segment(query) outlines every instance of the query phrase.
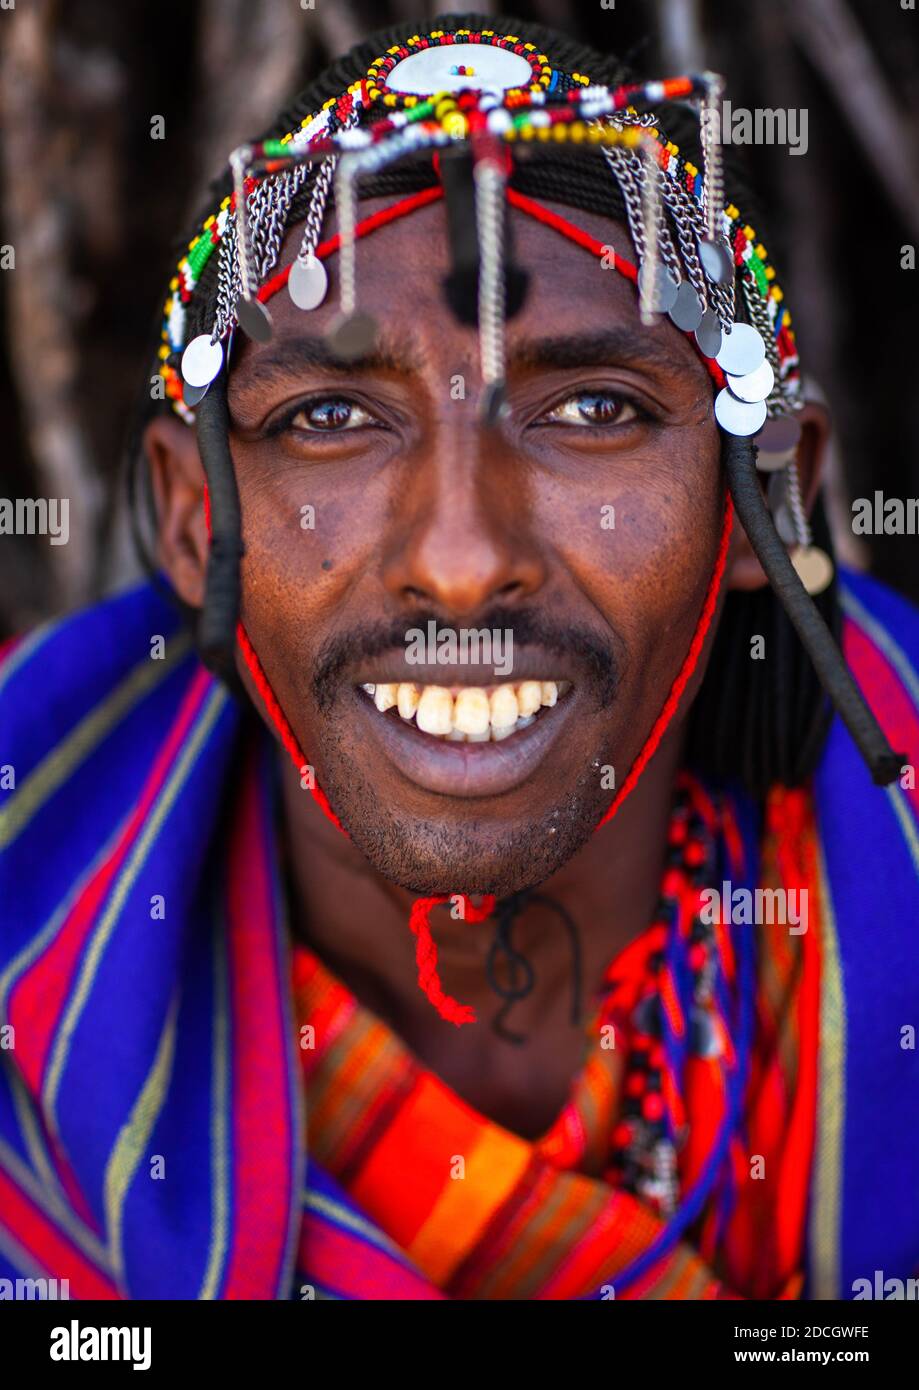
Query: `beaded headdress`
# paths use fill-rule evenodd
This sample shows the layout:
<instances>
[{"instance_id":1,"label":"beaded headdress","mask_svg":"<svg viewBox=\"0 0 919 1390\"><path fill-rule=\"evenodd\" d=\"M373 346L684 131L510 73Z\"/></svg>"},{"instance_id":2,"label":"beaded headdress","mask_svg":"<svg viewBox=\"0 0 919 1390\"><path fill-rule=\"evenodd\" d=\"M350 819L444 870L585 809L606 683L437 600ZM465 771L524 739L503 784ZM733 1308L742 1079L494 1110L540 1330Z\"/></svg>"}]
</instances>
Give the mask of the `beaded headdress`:
<instances>
[{"instance_id":1,"label":"beaded headdress","mask_svg":"<svg viewBox=\"0 0 919 1390\"><path fill-rule=\"evenodd\" d=\"M242 552L239 502L227 438L226 369L236 328L260 342L271 337L270 300L284 290L305 314L323 302L328 288L324 259L338 254L339 311L328 333L333 355L347 362L372 348L377 325L357 294L356 239L439 198L444 202L451 265L443 287L451 312L478 327L482 379L482 427L499 429L504 413L505 324L522 305L528 276L514 258L508 208L538 219L636 283L643 322L665 316L691 340L710 373L727 486L719 554L691 645L659 718L603 821L615 814L655 750L688 682L716 608L734 510L822 681L878 783L893 781L901 766L855 684L811 597L832 576L832 563L812 543L794 464L802 397L792 322L767 252L737 206L725 204L717 117L724 81L713 72L612 87L561 69L534 45L512 34L461 28L415 35L379 54L362 77L284 136L241 147L230 156L233 189L193 239L172 280L163 323L160 368L173 408L196 427L205 471L211 547L198 645L216 670L239 649L286 747L299 767L307 763L239 618L239 560ZM594 146L604 158L599 174L617 184L637 261L633 263L510 183L523 147L537 160L542 146ZM396 163L424 157L433 161L438 183L358 221L358 181ZM654 109L669 102L696 109L700 123L701 169L686 159L662 131ZM208 330L187 338L189 309L204 268L218 256L214 318ZM298 254L288 267L276 269L290 210L298 196L307 206ZM323 240L323 222L333 185L338 231ZM339 824L319 787L313 792L328 815Z\"/></svg>"}]
</instances>

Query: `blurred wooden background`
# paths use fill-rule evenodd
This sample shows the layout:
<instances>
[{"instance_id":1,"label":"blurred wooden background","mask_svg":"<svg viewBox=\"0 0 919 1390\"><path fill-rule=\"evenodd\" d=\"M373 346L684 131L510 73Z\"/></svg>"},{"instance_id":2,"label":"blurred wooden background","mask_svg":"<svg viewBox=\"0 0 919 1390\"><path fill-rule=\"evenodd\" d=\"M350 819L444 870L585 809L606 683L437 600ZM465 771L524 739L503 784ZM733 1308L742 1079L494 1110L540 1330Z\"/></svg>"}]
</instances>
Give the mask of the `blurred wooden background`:
<instances>
[{"instance_id":1,"label":"blurred wooden background","mask_svg":"<svg viewBox=\"0 0 919 1390\"><path fill-rule=\"evenodd\" d=\"M267 123L296 87L363 35L397 19L430 19L440 9L411 0L318 0L307 10L296 0L162 0L156 5L113 5L110 0L15 0L14 9L0 9L0 246L14 247L16 268L0 272L1 497L70 497L70 544L52 547L44 537L0 536L0 637L85 601L135 573L124 517L121 465L127 418L150 365L148 351L173 263L170 248L228 150ZM781 147L753 147L748 154L751 176L770 209L771 242L794 315L806 371L819 383L836 416L839 445L835 487L838 496L919 496L919 270L901 270L901 247L919 242L919 12L887 0L749 0L740 6L717 0L578 0L538 0L512 9L626 58L648 76L708 66L725 73L734 106L807 108L808 151L797 158ZM919 600L919 537L871 538L862 557L875 572ZM165 139L151 139L151 118L165 118Z\"/></svg>"}]
</instances>

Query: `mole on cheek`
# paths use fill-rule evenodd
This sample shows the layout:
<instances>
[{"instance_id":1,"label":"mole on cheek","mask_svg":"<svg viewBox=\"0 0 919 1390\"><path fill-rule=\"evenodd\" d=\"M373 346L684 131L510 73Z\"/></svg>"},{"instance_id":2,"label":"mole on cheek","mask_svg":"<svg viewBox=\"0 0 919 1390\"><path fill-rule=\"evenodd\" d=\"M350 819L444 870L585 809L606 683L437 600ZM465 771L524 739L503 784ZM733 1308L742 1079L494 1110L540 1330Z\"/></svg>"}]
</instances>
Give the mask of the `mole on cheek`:
<instances>
[{"instance_id":1,"label":"mole on cheek","mask_svg":"<svg viewBox=\"0 0 919 1390\"><path fill-rule=\"evenodd\" d=\"M331 570L334 562L330 559L324 559L321 563L321 568L326 571Z\"/></svg>"}]
</instances>

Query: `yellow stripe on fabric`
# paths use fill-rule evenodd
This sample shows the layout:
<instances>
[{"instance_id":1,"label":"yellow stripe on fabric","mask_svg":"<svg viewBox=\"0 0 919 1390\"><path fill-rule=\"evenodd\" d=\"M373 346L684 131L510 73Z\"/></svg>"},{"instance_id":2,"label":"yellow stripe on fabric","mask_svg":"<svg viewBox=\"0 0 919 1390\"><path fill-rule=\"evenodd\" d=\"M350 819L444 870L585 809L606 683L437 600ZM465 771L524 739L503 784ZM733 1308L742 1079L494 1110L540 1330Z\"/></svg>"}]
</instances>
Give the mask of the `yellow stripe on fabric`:
<instances>
[{"instance_id":1,"label":"yellow stripe on fabric","mask_svg":"<svg viewBox=\"0 0 919 1390\"><path fill-rule=\"evenodd\" d=\"M402 1259L405 1253L383 1231L342 1205L320 1194L307 1189L303 1196L303 1207L324 1216L338 1225L353 1231L384 1251Z\"/></svg>"},{"instance_id":2,"label":"yellow stripe on fabric","mask_svg":"<svg viewBox=\"0 0 919 1390\"><path fill-rule=\"evenodd\" d=\"M821 968L816 1131L809 1224L810 1266L810 1297L819 1300L839 1299L841 1211L845 1109L846 1020L836 920L822 844L818 837L816 849L818 860L818 877L821 905Z\"/></svg>"},{"instance_id":3,"label":"yellow stripe on fabric","mask_svg":"<svg viewBox=\"0 0 919 1390\"><path fill-rule=\"evenodd\" d=\"M62 741L55 746L24 780L19 789L0 810L0 850L6 849L22 831L40 808L72 774L77 766L86 759L138 700L163 680L190 648L190 637L183 633L167 645L162 660L144 658L104 700L93 708Z\"/></svg>"},{"instance_id":4,"label":"yellow stripe on fabric","mask_svg":"<svg viewBox=\"0 0 919 1390\"><path fill-rule=\"evenodd\" d=\"M915 871L919 877L919 836L914 818L901 789L897 784L886 786L885 790L907 845Z\"/></svg>"},{"instance_id":5,"label":"yellow stripe on fabric","mask_svg":"<svg viewBox=\"0 0 919 1390\"><path fill-rule=\"evenodd\" d=\"M13 1180L53 1223L60 1227L71 1241L95 1264L106 1274L110 1273L107 1253L92 1231L81 1222L70 1207L58 1201L54 1195L43 1189L15 1151L0 1136L0 1167L4 1168Z\"/></svg>"},{"instance_id":6,"label":"yellow stripe on fabric","mask_svg":"<svg viewBox=\"0 0 919 1390\"><path fill-rule=\"evenodd\" d=\"M56 1036L43 1091L43 1108L49 1126L57 1133L56 1100L72 1037L86 1003L107 944L131 890L158 838L161 829L228 699L227 689L218 686L213 689L187 741L168 781L147 818L143 831L115 885L108 904L85 954L78 981Z\"/></svg>"},{"instance_id":7,"label":"yellow stripe on fabric","mask_svg":"<svg viewBox=\"0 0 919 1390\"><path fill-rule=\"evenodd\" d=\"M124 1202L162 1108L173 1069L179 996L175 995L170 1005L152 1066L127 1120L120 1130L106 1166L104 1178L104 1206L110 1259L118 1281L123 1284L124 1273L122 1240Z\"/></svg>"},{"instance_id":8,"label":"yellow stripe on fabric","mask_svg":"<svg viewBox=\"0 0 919 1390\"><path fill-rule=\"evenodd\" d=\"M50 1271L35 1261L34 1257L18 1244L7 1228L0 1224L0 1251L5 1257L24 1277L35 1278L46 1278L50 1276Z\"/></svg>"},{"instance_id":9,"label":"yellow stripe on fabric","mask_svg":"<svg viewBox=\"0 0 919 1390\"><path fill-rule=\"evenodd\" d=\"M74 904L83 893L87 885L95 876L102 864L107 861L121 837L132 813L130 811L109 837L39 932L29 940L19 953L13 958L0 978L0 1019L7 1020L7 1004L9 993L20 977L44 951L69 916Z\"/></svg>"},{"instance_id":10,"label":"yellow stripe on fabric","mask_svg":"<svg viewBox=\"0 0 919 1390\"><path fill-rule=\"evenodd\" d=\"M33 1103L27 1088L17 1070L10 1066L9 1073L14 1107L24 1141L37 1176L58 1200L67 1201L45 1149Z\"/></svg>"},{"instance_id":11,"label":"yellow stripe on fabric","mask_svg":"<svg viewBox=\"0 0 919 1390\"><path fill-rule=\"evenodd\" d=\"M919 707L919 678L908 656L886 629L859 601L849 590L844 587L841 590L841 602L843 609L868 635L895 668L909 691L915 704Z\"/></svg>"},{"instance_id":12,"label":"yellow stripe on fabric","mask_svg":"<svg viewBox=\"0 0 919 1390\"><path fill-rule=\"evenodd\" d=\"M228 1064L229 1046L226 936L219 919L214 925L213 980L214 988L214 1018L212 1056L213 1080L211 1112L211 1237L207 1264L198 1299L213 1300L217 1298L228 1245L229 1190L228 1185L228 1127L227 1118L229 1087Z\"/></svg>"},{"instance_id":13,"label":"yellow stripe on fabric","mask_svg":"<svg viewBox=\"0 0 919 1390\"><path fill-rule=\"evenodd\" d=\"M505 1201L526 1171L532 1156L531 1146L506 1134L486 1129L466 1159L464 1178L449 1178L428 1217L416 1235L407 1253L432 1281L442 1287L476 1240L495 1209Z\"/></svg>"}]
</instances>

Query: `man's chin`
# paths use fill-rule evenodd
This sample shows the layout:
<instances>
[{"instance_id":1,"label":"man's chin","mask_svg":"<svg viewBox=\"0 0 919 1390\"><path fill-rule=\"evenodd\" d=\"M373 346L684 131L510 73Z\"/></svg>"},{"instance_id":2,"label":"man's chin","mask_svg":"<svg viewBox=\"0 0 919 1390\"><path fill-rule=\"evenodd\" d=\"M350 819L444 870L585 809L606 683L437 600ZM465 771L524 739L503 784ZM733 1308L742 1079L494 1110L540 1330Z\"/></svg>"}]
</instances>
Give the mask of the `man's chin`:
<instances>
[{"instance_id":1,"label":"man's chin","mask_svg":"<svg viewBox=\"0 0 919 1390\"><path fill-rule=\"evenodd\" d=\"M500 897L541 885L566 863L588 840L605 804L587 804L582 793L557 806L538 819L506 826L485 825L472 819L465 826L395 818L388 810L371 820L365 815L349 817L347 808L335 808L353 842L379 874L406 890L424 896L487 893Z\"/></svg>"}]
</instances>

